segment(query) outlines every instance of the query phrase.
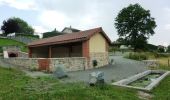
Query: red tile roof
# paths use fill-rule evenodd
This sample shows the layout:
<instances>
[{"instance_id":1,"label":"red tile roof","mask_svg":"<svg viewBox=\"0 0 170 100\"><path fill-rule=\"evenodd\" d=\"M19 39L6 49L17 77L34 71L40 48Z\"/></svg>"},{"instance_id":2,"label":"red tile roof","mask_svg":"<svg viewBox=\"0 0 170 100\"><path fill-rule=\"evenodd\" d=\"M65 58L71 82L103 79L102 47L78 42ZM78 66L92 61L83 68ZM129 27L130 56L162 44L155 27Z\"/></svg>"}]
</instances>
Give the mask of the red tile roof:
<instances>
[{"instance_id":1,"label":"red tile roof","mask_svg":"<svg viewBox=\"0 0 170 100\"><path fill-rule=\"evenodd\" d=\"M108 37L102 29L101 27L97 28L96 28L88 30L77 32L74 33L61 35L48 38L41 39L33 42L27 45L30 47L43 46L51 45L58 44L60 44L69 43L82 41L87 40L96 33L100 33L99 32L105 37L109 44L111 43L110 39Z\"/></svg>"}]
</instances>

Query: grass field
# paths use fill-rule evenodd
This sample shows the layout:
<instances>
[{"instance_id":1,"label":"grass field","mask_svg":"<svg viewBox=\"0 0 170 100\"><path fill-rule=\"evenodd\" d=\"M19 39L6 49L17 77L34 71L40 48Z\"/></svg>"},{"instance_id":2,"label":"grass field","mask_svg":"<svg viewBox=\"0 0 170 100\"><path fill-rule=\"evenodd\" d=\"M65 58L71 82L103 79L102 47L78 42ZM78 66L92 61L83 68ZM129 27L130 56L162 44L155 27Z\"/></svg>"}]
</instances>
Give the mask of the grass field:
<instances>
[{"instance_id":1,"label":"grass field","mask_svg":"<svg viewBox=\"0 0 170 100\"><path fill-rule=\"evenodd\" d=\"M20 46L21 47L21 51L27 52L28 50L26 46L27 45L21 42L19 42L15 40L3 38L0 38L0 46L4 46L13 45Z\"/></svg>"},{"instance_id":2,"label":"grass field","mask_svg":"<svg viewBox=\"0 0 170 100\"><path fill-rule=\"evenodd\" d=\"M130 89L124 88L109 85L90 87L84 83L62 83L60 82L56 79L51 77L47 77L31 78L27 76L22 72L15 69L3 68L0 67L0 88L1 86L0 93L0 100L139 100L138 96L137 95L137 90ZM170 100L170 76L169 76L164 80L163 80L159 86L152 91L150 93L154 95L153 100Z\"/></svg>"},{"instance_id":3,"label":"grass field","mask_svg":"<svg viewBox=\"0 0 170 100\"><path fill-rule=\"evenodd\" d=\"M157 58L151 58L157 60L158 60L159 67L157 69L170 70L170 57L161 57ZM168 64L168 59L169 61L169 67Z\"/></svg>"},{"instance_id":4,"label":"grass field","mask_svg":"<svg viewBox=\"0 0 170 100\"><path fill-rule=\"evenodd\" d=\"M14 69L10 69L2 68L0 66L0 88L1 86L0 93L0 100L48 100L54 99L55 100L114 100L138 100L137 95L135 90L128 89L124 88L116 87L109 85L102 86L98 87L89 87L87 84L83 83L68 83L66 84L58 82L58 80L49 77L31 78L27 76L25 76L25 74L19 71Z\"/></svg>"},{"instance_id":5,"label":"grass field","mask_svg":"<svg viewBox=\"0 0 170 100\"><path fill-rule=\"evenodd\" d=\"M147 60L148 59L149 60L158 60L158 64L161 65L157 68L155 69L159 69L170 70L170 58L169 54L167 55L163 55L162 57L162 55L158 57L155 57L155 54L151 52L139 52L141 53L138 52L136 53L132 53L131 57L130 58L129 54L124 56L126 58L136 60L140 60L138 61L143 60ZM168 59L169 61L169 67L168 64ZM146 59L142 59L143 58L148 58ZM145 57L146 56L148 57Z\"/></svg>"}]
</instances>

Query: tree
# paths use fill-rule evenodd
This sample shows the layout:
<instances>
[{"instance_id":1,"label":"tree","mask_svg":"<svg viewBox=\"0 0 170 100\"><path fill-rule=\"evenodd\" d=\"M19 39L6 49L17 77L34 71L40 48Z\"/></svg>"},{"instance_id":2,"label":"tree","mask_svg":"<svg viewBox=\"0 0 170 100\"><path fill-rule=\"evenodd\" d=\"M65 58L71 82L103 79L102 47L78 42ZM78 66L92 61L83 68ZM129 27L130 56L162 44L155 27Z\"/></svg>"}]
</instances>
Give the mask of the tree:
<instances>
[{"instance_id":1,"label":"tree","mask_svg":"<svg viewBox=\"0 0 170 100\"><path fill-rule=\"evenodd\" d=\"M115 41L121 44L122 45L129 45L128 41L125 39L121 37L120 37Z\"/></svg>"},{"instance_id":2,"label":"tree","mask_svg":"<svg viewBox=\"0 0 170 100\"><path fill-rule=\"evenodd\" d=\"M170 53L170 45L168 45L167 50L168 53Z\"/></svg>"},{"instance_id":3,"label":"tree","mask_svg":"<svg viewBox=\"0 0 170 100\"><path fill-rule=\"evenodd\" d=\"M135 5L130 4L128 7L124 8L120 11L115 19L115 26L117 30L119 37L124 39L129 42L134 49L135 52L138 49L143 49L146 43L147 43L147 39L149 39L149 37L155 33L154 30L156 27L156 23L154 19L154 18L151 17L150 12L149 10L146 10L143 8L138 4L133 4Z\"/></svg>"},{"instance_id":4,"label":"tree","mask_svg":"<svg viewBox=\"0 0 170 100\"><path fill-rule=\"evenodd\" d=\"M60 32L55 29L53 31L49 32L47 32L43 33L43 38L46 38L56 36L64 34L65 33Z\"/></svg>"},{"instance_id":5,"label":"tree","mask_svg":"<svg viewBox=\"0 0 170 100\"><path fill-rule=\"evenodd\" d=\"M166 50L162 47L158 48L158 50L159 53L164 53L165 51Z\"/></svg>"},{"instance_id":6,"label":"tree","mask_svg":"<svg viewBox=\"0 0 170 100\"><path fill-rule=\"evenodd\" d=\"M19 18L13 17L11 18L10 18L6 20L3 21L3 26L2 24L1 29L4 35L7 35L11 33L20 33L29 34L33 34L34 33L34 29L30 26L27 24L28 23L23 20Z\"/></svg>"},{"instance_id":7,"label":"tree","mask_svg":"<svg viewBox=\"0 0 170 100\"><path fill-rule=\"evenodd\" d=\"M158 48L158 46L151 44L147 44L146 47L147 51L154 52L156 52Z\"/></svg>"}]
</instances>

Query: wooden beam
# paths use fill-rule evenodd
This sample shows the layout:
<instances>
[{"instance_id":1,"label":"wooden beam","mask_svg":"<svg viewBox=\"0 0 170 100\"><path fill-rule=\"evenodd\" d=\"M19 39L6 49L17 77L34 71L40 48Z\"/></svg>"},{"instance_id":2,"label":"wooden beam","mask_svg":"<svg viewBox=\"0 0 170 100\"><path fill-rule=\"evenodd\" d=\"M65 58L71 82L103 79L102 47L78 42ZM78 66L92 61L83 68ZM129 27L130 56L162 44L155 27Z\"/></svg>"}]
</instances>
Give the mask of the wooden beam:
<instances>
[{"instance_id":1,"label":"wooden beam","mask_svg":"<svg viewBox=\"0 0 170 100\"><path fill-rule=\"evenodd\" d=\"M69 53L69 57L71 57L72 50L72 46L70 46L72 45L68 46Z\"/></svg>"},{"instance_id":2,"label":"wooden beam","mask_svg":"<svg viewBox=\"0 0 170 100\"><path fill-rule=\"evenodd\" d=\"M51 46L49 46L49 58L53 57L52 56Z\"/></svg>"}]
</instances>

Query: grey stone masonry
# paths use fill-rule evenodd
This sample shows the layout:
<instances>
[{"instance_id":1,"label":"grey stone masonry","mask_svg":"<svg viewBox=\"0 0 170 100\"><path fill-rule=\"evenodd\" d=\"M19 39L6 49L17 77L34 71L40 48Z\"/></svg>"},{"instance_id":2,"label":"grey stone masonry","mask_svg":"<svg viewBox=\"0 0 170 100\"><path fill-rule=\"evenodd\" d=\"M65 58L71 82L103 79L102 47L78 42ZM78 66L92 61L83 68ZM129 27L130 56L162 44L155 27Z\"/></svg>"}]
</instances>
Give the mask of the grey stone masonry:
<instances>
[{"instance_id":1,"label":"grey stone masonry","mask_svg":"<svg viewBox=\"0 0 170 100\"><path fill-rule=\"evenodd\" d=\"M87 62L86 58L82 57L71 57L67 58L47 58L50 60L49 69L50 72L54 72L57 66L58 68L60 64L61 65L64 66L66 71L69 72L67 71L72 71L85 70L85 69L87 66ZM13 64L13 65L22 67L26 69L33 70L38 70L40 67L38 60L41 59L47 59L45 58L7 58L2 60L6 62L6 63Z\"/></svg>"},{"instance_id":2,"label":"grey stone masonry","mask_svg":"<svg viewBox=\"0 0 170 100\"><path fill-rule=\"evenodd\" d=\"M108 52L100 52L98 53L90 53L90 63L89 61L90 64L89 69L96 68L98 68L109 64L109 59ZM94 64L95 59L97 61L97 65L95 67Z\"/></svg>"}]
</instances>

